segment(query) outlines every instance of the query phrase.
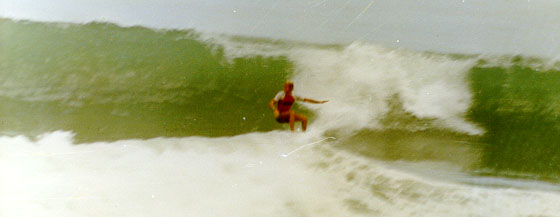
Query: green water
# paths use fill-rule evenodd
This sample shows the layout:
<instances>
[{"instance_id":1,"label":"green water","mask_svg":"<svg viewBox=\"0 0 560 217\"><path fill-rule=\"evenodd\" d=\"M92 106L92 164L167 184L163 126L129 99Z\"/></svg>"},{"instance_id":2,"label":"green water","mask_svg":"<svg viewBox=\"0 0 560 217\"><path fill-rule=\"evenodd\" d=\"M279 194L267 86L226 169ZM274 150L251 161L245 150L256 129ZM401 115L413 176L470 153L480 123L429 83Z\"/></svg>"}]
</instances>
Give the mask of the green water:
<instances>
[{"instance_id":1,"label":"green water","mask_svg":"<svg viewBox=\"0 0 560 217\"><path fill-rule=\"evenodd\" d=\"M537 71L534 69L519 65L515 65L509 68L491 67L486 68L480 67L474 67L470 73L471 85L475 100L469 115L472 120L482 125L488 131L482 136L481 141L486 144L482 161L486 167L500 173L513 174L524 172L536 173L542 176L558 178L560 173L560 122L559 113L560 87L558 83L560 79L560 71L554 70Z\"/></svg>"},{"instance_id":2,"label":"green water","mask_svg":"<svg viewBox=\"0 0 560 217\"><path fill-rule=\"evenodd\" d=\"M48 24L0 20L1 37L0 67L1 131L33 135L56 130L66 130L75 132L78 141L111 140L127 138L149 138L161 136L174 137L195 135L208 136L225 136L257 131L266 131L280 128L274 122L267 106L269 101L282 87L282 82L291 73L292 65L284 58L247 57L230 60L225 58L221 47L197 40L197 34L192 31L156 31L141 27L124 28L106 23L92 23L84 25L62 24Z\"/></svg>"}]
</instances>

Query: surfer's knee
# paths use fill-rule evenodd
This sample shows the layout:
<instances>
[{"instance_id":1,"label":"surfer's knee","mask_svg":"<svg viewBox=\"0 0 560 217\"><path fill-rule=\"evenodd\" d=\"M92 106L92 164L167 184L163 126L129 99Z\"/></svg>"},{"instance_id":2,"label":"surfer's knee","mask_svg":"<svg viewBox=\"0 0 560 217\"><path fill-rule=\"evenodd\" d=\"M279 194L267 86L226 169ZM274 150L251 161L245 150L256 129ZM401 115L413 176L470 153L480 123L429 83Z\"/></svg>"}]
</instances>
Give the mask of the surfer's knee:
<instances>
[{"instance_id":1,"label":"surfer's knee","mask_svg":"<svg viewBox=\"0 0 560 217\"><path fill-rule=\"evenodd\" d=\"M297 120L306 122L307 121L307 117L303 115L299 114L296 114L296 118Z\"/></svg>"}]
</instances>

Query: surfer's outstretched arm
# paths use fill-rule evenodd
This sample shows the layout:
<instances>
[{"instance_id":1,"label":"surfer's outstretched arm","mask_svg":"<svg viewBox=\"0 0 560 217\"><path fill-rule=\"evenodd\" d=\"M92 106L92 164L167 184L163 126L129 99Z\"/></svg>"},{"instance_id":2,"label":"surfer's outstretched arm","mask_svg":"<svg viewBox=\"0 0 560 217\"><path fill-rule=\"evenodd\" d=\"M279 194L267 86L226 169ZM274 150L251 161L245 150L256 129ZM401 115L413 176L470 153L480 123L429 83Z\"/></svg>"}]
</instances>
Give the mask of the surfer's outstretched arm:
<instances>
[{"instance_id":1,"label":"surfer's outstretched arm","mask_svg":"<svg viewBox=\"0 0 560 217\"><path fill-rule=\"evenodd\" d=\"M328 100L326 100L320 101L307 98L303 98L303 101L306 102L317 104L322 104L328 102Z\"/></svg>"}]
</instances>

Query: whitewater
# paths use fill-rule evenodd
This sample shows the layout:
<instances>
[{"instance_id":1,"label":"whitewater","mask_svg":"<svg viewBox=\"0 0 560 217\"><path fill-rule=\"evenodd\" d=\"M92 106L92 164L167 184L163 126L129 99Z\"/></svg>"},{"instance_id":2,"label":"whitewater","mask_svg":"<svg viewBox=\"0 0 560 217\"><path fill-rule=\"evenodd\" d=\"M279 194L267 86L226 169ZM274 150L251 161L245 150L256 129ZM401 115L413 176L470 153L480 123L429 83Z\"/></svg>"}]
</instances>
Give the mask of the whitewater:
<instances>
[{"instance_id":1,"label":"whitewater","mask_svg":"<svg viewBox=\"0 0 560 217\"><path fill-rule=\"evenodd\" d=\"M222 35L204 35L191 30L155 30L139 26L124 27L109 23L61 24L1 19L0 26L4 30L0 55L0 97L3 101L0 146L0 216L368 216L558 216L560 197L556 151L557 104L549 102L560 95L553 81L558 81L558 63L553 60L512 56L454 55L390 48L377 44L359 41L344 45L325 45ZM281 88L283 80L293 80L297 95L330 101L322 105L302 104L295 108L311 117L309 131L292 133L274 121L266 104Z\"/></svg>"},{"instance_id":2,"label":"whitewater","mask_svg":"<svg viewBox=\"0 0 560 217\"><path fill-rule=\"evenodd\" d=\"M147 140L125 140L109 143L73 144L71 132L54 132L40 136L36 142L24 137L1 137L2 149L1 161L2 169L2 216L256 216L497 216L555 216L558 212L558 186L552 191L506 187L496 187L446 182L404 172L383 162L335 149L327 142L295 152L287 157L282 156L296 147L319 139L307 134L294 135L287 132L255 133L225 138L158 138Z\"/></svg>"}]
</instances>

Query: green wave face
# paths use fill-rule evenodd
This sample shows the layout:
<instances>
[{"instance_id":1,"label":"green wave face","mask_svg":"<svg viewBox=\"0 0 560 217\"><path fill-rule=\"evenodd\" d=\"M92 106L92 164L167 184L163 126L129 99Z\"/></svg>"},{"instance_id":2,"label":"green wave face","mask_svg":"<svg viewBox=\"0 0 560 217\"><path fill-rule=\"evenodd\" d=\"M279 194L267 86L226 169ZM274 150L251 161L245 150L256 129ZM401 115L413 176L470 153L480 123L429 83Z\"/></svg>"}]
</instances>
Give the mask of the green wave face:
<instances>
[{"instance_id":1,"label":"green wave face","mask_svg":"<svg viewBox=\"0 0 560 217\"><path fill-rule=\"evenodd\" d=\"M474 102L470 111L469 117L476 122L481 124L488 132L480 139L485 143L483 161L486 167L501 172L509 173L528 172L557 178L560 173L560 120L559 116L560 110L560 71L552 69L545 70L528 67L515 62L511 67L476 67L471 70L470 75L471 86L474 94Z\"/></svg>"},{"instance_id":2,"label":"green wave face","mask_svg":"<svg viewBox=\"0 0 560 217\"><path fill-rule=\"evenodd\" d=\"M83 25L67 24L49 24L0 20L1 37L0 66L1 131L33 135L54 130L67 130L76 132L78 140L112 140L126 138L148 138L160 136L176 137L193 135L216 136L232 135L255 131L265 131L277 128L267 107L268 101L282 86L282 82L291 71L291 65L286 59L257 57L226 59L221 48L215 45L201 41L194 31L157 31L141 27L124 28L108 23L92 23Z\"/></svg>"}]
</instances>

